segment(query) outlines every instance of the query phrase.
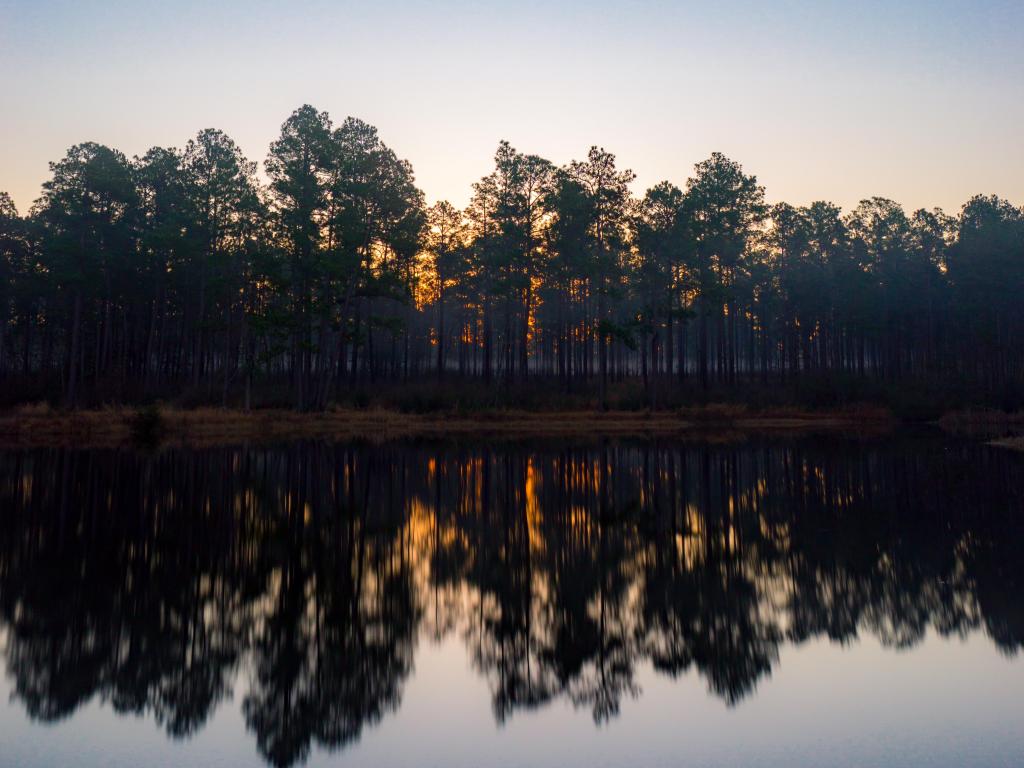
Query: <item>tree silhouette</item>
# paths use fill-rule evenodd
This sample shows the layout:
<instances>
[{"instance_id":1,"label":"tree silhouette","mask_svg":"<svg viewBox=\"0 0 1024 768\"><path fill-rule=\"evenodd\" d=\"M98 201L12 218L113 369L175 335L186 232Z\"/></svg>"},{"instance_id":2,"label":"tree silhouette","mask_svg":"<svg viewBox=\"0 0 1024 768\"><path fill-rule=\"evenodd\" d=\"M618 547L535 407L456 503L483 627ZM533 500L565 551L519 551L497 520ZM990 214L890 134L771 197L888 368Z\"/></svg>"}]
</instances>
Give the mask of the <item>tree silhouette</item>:
<instances>
[{"instance_id":1,"label":"tree silhouette","mask_svg":"<svg viewBox=\"0 0 1024 768\"><path fill-rule=\"evenodd\" d=\"M323 410L333 403L365 401L368 384L387 403L389 383L409 382L431 372L446 383L433 400L452 404L475 382L503 381L502 391L476 387L478 402L511 402L532 391L532 403L557 382L571 405L673 407L711 396L825 404L873 399L914 412L977 404L1015 408L1024 403L1024 358L1017 343L1024 320L1017 296L1024 284L1024 212L995 196L973 196L956 217L938 210L907 212L895 201L873 196L846 214L825 200L802 207L765 203L765 191L740 164L718 153L697 164L683 189L663 181L635 199L632 171L618 169L614 155L598 147L560 167L500 142L492 171L475 183L466 211L441 202L427 209L410 167L385 144L374 127L351 116L336 126L327 114L305 104L287 117L264 162L267 187L228 135L204 129L180 150L155 147L131 162L118 151L92 143L77 144L57 163L29 215L20 217L8 195L0 199L0 405L42 398L72 406L165 399L248 407L287 399L297 410Z\"/></svg>"}]
</instances>

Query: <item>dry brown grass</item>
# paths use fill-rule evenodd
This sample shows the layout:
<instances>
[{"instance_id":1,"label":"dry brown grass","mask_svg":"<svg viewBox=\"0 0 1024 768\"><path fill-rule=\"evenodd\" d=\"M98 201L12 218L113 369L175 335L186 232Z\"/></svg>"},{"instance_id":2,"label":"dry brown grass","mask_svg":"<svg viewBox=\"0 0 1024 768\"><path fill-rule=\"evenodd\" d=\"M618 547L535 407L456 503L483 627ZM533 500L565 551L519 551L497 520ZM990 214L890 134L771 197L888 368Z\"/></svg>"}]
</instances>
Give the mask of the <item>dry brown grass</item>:
<instances>
[{"instance_id":1,"label":"dry brown grass","mask_svg":"<svg viewBox=\"0 0 1024 768\"><path fill-rule=\"evenodd\" d=\"M740 434L765 430L840 430L857 431L885 429L894 424L890 413L876 409L851 409L822 413L787 408L756 412L739 406L715 405L672 412L608 412L582 411L542 413L500 410L468 414L408 414L384 410L336 410L310 414L284 410L240 411L212 408L160 409L160 442L172 444L205 445L315 438L380 440L417 436L597 437L612 436ZM52 410L44 406L31 406L0 414L0 444L22 446L113 446L132 442L139 411L121 408L74 412Z\"/></svg>"},{"instance_id":2,"label":"dry brown grass","mask_svg":"<svg viewBox=\"0 0 1024 768\"><path fill-rule=\"evenodd\" d=\"M3 444L26 445L101 445L116 444L128 441L131 436L131 420L136 412L124 409L108 409L74 412L52 410L46 405L23 406L0 416L0 440Z\"/></svg>"},{"instance_id":3,"label":"dry brown grass","mask_svg":"<svg viewBox=\"0 0 1024 768\"><path fill-rule=\"evenodd\" d=\"M739 404L710 404L681 410L679 414L699 424L716 425L728 425L736 428L756 430L761 429L845 428L852 427L871 429L890 427L895 424L895 418L889 409L867 404L857 404L828 411L818 411L797 407L784 406L758 410Z\"/></svg>"}]
</instances>

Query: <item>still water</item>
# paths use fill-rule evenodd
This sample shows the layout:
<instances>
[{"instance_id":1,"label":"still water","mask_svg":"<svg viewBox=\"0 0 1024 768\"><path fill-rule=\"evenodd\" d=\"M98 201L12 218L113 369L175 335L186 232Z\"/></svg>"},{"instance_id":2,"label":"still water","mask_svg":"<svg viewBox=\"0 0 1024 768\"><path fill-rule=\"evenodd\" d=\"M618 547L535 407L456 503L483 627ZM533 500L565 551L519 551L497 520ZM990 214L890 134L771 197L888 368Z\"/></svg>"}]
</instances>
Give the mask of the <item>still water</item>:
<instances>
[{"instance_id":1,"label":"still water","mask_svg":"<svg viewBox=\"0 0 1024 768\"><path fill-rule=\"evenodd\" d=\"M348 766L1011 766L1024 761L1024 456L936 437L871 438L760 438L720 443L690 441L299 443L195 450L44 450L0 452L0 765L167 766L343 765Z\"/></svg>"}]
</instances>

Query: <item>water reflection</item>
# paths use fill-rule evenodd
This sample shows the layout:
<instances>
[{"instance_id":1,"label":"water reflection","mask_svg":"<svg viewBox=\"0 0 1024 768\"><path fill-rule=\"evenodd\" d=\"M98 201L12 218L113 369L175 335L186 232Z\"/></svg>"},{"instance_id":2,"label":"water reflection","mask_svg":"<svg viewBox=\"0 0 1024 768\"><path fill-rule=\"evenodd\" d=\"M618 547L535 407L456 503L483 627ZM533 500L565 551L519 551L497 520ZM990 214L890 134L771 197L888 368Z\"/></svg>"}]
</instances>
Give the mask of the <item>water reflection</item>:
<instances>
[{"instance_id":1,"label":"water reflection","mask_svg":"<svg viewBox=\"0 0 1024 768\"><path fill-rule=\"evenodd\" d=\"M1024 489L1018 456L946 442L843 442L832 439L726 445L610 442L587 446L443 444L330 445L319 443L142 454L126 451L39 451L0 453L0 622L14 695L33 719L56 722L96 696L118 712L149 714L174 738L194 734L230 695L240 674L247 682L240 709L262 755L275 766L295 765L316 745L338 750L400 706L403 686L413 672L417 643L458 634L475 671L487 680L496 721L564 697L600 722L615 716L624 697L640 695L634 676L642 662L671 677L698 673L731 706L751 694L777 662L781 645L823 635L842 644L868 632L894 648L913 647L930 627L945 635L982 630L1003 653L1016 653L1024 639L1024 609L1021 604Z\"/></svg>"}]
</instances>

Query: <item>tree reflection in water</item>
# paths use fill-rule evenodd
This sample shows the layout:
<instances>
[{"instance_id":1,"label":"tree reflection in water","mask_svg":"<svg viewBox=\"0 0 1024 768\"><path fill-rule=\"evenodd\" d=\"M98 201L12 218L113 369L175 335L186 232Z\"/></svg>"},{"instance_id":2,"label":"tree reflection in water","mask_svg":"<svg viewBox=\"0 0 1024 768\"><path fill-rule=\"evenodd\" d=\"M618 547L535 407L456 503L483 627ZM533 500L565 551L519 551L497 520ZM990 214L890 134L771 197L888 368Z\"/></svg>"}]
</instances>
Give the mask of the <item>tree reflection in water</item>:
<instances>
[{"instance_id":1,"label":"tree reflection in water","mask_svg":"<svg viewBox=\"0 0 1024 768\"><path fill-rule=\"evenodd\" d=\"M832 438L729 445L611 442L572 447L556 444L438 444L333 445L318 443L141 454L128 451L44 450L0 453L0 613L14 694L34 719L56 721L96 696L121 713L150 713L174 738L194 734L233 690L238 675L248 681L240 708L262 754L272 765L295 765L316 745L340 749L399 706L419 641L461 636L474 668L489 684L496 721L563 696L601 722L615 715L624 696L639 695L634 673L641 662L673 677L694 671L731 706L749 694L777 662L781 645L823 636L844 644L867 632L891 647L912 647L930 628L946 636L982 629L1004 653L1016 653L1024 639L1024 609L1021 604L1024 489L1017 457L982 448L935 441L856 442Z\"/></svg>"}]
</instances>

